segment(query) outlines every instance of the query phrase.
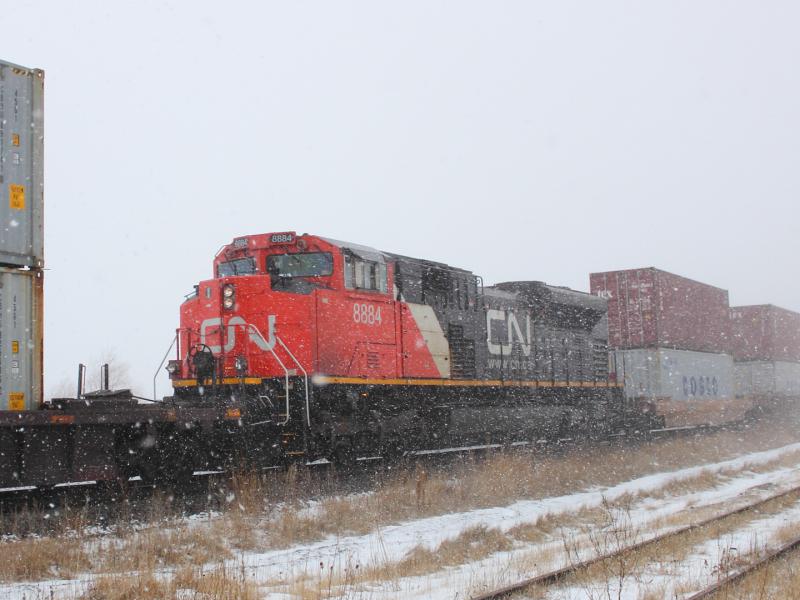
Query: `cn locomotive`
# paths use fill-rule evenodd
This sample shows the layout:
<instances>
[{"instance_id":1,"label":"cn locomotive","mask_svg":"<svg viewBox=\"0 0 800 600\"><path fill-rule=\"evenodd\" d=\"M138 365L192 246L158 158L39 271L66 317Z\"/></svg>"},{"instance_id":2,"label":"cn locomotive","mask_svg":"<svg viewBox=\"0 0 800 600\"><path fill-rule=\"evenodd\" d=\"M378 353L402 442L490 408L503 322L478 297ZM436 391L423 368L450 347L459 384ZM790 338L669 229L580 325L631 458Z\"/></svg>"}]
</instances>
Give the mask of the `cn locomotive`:
<instances>
[{"instance_id":1,"label":"cn locomotive","mask_svg":"<svg viewBox=\"0 0 800 600\"><path fill-rule=\"evenodd\" d=\"M344 462L369 453L389 455L408 450L493 441L606 435L631 421L619 387L608 374L606 301L596 296L534 281L519 281L487 286L472 271L312 235L281 232L238 237L219 251L213 260L214 278L199 283L180 308L177 358L167 363L176 402L231 403L247 414L248 456L268 459L297 457L306 460L327 457Z\"/></svg>"}]
</instances>

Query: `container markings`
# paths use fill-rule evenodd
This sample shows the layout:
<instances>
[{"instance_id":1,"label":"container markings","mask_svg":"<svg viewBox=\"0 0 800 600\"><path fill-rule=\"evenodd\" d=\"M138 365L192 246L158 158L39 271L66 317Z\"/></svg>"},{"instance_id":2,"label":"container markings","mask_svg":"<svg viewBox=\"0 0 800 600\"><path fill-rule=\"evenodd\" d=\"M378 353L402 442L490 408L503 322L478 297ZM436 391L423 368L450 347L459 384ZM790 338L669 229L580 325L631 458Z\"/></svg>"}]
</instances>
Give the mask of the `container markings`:
<instances>
[{"instance_id":1,"label":"container markings","mask_svg":"<svg viewBox=\"0 0 800 600\"><path fill-rule=\"evenodd\" d=\"M24 210L25 206L25 190L23 185L15 184L9 184L9 200L10 208L16 210Z\"/></svg>"},{"instance_id":2,"label":"container markings","mask_svg":"<svg viewBox=\"0 0 800 600\"><path fill-rule=\"evenodd\" d=\"M16 411L20 411L25 410L25 396L24 392L9 392L9 410Z\"/></svg>"}]
</instances>

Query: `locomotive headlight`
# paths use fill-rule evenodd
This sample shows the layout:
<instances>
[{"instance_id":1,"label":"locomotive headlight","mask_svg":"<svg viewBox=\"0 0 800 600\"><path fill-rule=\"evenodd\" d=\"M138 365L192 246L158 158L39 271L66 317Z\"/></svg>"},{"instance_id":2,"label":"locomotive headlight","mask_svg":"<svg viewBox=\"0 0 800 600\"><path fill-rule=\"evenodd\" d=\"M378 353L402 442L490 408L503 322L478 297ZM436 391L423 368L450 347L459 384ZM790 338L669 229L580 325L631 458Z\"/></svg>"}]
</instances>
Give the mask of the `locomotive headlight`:
<instances>
[{"instance_id":1,"label":"locomotive headlight","mask_svg":"<svg viewBox=\"0 0 800 600\"><path fill-rule=\"evenodd\" d=\"M233 308L235 299L235 290L233 285L227 285L223 287L223 304L224 308L229 309Z\"/></svg>"}]
</instances>

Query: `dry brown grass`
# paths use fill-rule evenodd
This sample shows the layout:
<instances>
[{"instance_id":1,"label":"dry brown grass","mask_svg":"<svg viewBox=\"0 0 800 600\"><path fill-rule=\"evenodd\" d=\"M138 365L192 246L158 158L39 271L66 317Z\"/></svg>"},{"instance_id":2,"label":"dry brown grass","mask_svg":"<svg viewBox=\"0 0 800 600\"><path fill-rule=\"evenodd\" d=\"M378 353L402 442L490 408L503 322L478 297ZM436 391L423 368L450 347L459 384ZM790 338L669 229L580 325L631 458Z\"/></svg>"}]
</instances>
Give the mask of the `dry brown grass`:
<instances>
[{"instance_id":1,"label":"dry brown grass","mask_svg":"<svg viewBox=\"0 0 800 600\"><path fill-rule=\"evenodd\" d=\"M110 575L97 578L84 593L79 596L80 600L174 600L178 598L191 598L207 600L256 600L261 597L259 587L253 582L248 580L243 571L220 564L208 570L196 567L186 567L176 572L174 576L165 575L160 577L150 570L132 575Z\"/></svg>"},{"instance_id":2,"label":"dry brown grass","mask_svg":"<svg viewBox=\"0 0 800 600\"><path fill-rule=\"evenodd\" d=\"M7 582L20 581L29 581L53 578L69 578L79 572L87 570L91 564L80 540L67 538L58 539L52 538L28 538L2 544L3 557L0 561L0 580Z\"/></svg>"},{"instance_id":3,"label":"dry brown grass","mask_svg":"<svg viewBox=\"0 0 800 600\"><path fill-rule=\"evenodd\" d=\"M536 522L516 525L507 532L511 537L522 542L531 543L539 543L550 537L555 531L564 526L565 517L561 515L556 515L548 514L537 518Z\"/></svg>"},{"instance_id":4,"label":"dry brown grass","mask_svg":"<svg viewBox=\"0 0 800 600\"><path fill-rule=\"evenodd\" d=\"M532 550L516 553L507 564L507 568L502 571L500 576L491 572L487 575L482 573L469 585L465 598L471 598L525 578L529 578L538 573L544 573L564 564L567 559L562 547L549 546L543 547L536 547ZM512 595L513 598L529 600L547 597L547 587L530 586L524 593Z\"/></svg>"},{"instance_id":5,"label":"dry brown grass","mask_svg":"<svg viewBox=\"0 0 800 600\"><path fill-rule=\"evenodd\" d=\"M773 538L777 544L784 544L797 538L800 533L800 525L795 522L783 526L776 530L773 535Z\"/></svg>"},{"instance_id":6,"label":"dry brown grass","mask_svg":"<svg viewBox=\"0 0 800 600\"><path fill-rule=\"evenodd\" d=\"M668 594L669 588L664 584L658 584L650 589L643 591L640 595L639 600L663 600L670 597Z\"/></svg>"},{"instance_id":7,"label":"dry brown grass","mask_svg":"<svg viewBox=\"0 0 800 600\"><path fill-rule=\"evenodd\" d=\"M499 530L482 526L466 529L454 538L446 540L433 549L423 546L419 546L413 549L400 561L383 561L379 559L372 565L347 564L334 566L321 563L319 573L306 573L293 579L288 585L289 592L295 597L307 600L314 600L336 597L361 597L360 592L367 582L377 582L396 581L402 578L428 574L439 571L446 567L461 565L486 558L498 552L506 552L513 548L514 540ZM275 581L273 587L281 587Z\"/></svg>"},{"instance_id":8,"label":"dry brown grass","mask_svg":"<svg viewBox=\"0 0 800 600\"><path fill-rule=\"evenodd\" d=\"M372 530L375 524L381 520L385 512L383 508L367 498L358 497L356 498L330 498L322 500L319 506L320 515L317 526L320 534L339 533L365 533ZM368 512L364 512L365 507Z\"/></svg>"},{"instance_id":9,"label":"dry brown grass","mask_svg":"<svg viewBox=\"0 0 800 600\"><path fill-rule=\"evenodd\" d=\"M800 553L794 553L774 561L755 571L740 582L725 588L718 593L716 600L800 600Z\"/></svg>"},{"instance_id":10,"label":"dry brown grass","mask_svg":"<svg viewBox=\"0 0 800 600\"><path fill-rule=\"evenodd\" d=\"M78 504L69 504L54 509L45 502L44 504L35 504L0 514L0 529L4 534L19 537L24 537L34 535L52 535L57 536L70 535L84 530L92 521L87 506Z\"/></svg>"},{"instance_id":11,"label":"dry brown grass","mask_svg":"<svg viewBox=\"0 0 800 600\"><path fill-rule=\"evenodd\" d=\"M192 597L206 599L255 600L261 597L258 586L255 582L248 579L244 569L220 564L209 570L195 567L185 568L177 573L171 583L177 590L191 590L196 593Z\"/></svg>"},{"instance_id":12,"label":"dry brown grass","mask_svg":"<svg viewBox=\"0 0 800 600\"><path fill-rule=\"evenodd\" d=\"M660 488L647 493L648 496L654 498L661 498L669 496L680 496L711 488L717 485L723 480L726 475L722 471L718 472L713 472L705 469L696 475L689 477L672 480L666 483Z\"/></svg>"},{"instance_id":13,"label":"dry brown grass","mask_svg":"<svg viewBox=\"0 0 800 600\"><path fill-rule=\"evenodd\" d=\"M727 479L738 475L746 471L757 473L763 473L773 471L780 468L794 466L800 463L800 451L787 453L772 460L757 464L747 464L740 468L726 468L718 471L704 470L694 476L670 481L657 490L647 493L648 497L659 498L675 495L683 495L711 488L722 483Z\"/></svg>"},{"instance_id":14,"label":"dry brown grass","mask_svg":"<svg viewBox=\"0 0 800 600\"><path fill-rule=\"evenodd\" d=\"M445 567L464 564L482 559L498 552L506 552L512 549L513 541L509 536L497 529L481 526L477 526L462 531L457 537L443 541L434 550L421 546L416 547L403 559L393 565L385 566L384 578L392 578L414 576L439 571Z\"/></svg>"},{"instance_id":15,"label":"dry brown grass","mask_svg":"<svg viewBox=\"0 0 800 600\"><path fill-rule=\"evenodd\" d=\"M264 474L245 471L238 471L233 473L228 484L229 489L232 494L229 508L231 512L245 512L251 514L261 514L267 509L267 503L277 488L276 476L272 474ZM291 478L287 474L286 481Z\"/></svg>"},{"instance_id":16,"label":"dry brown grass","mask_svg":"<svg viewBox=\"0 0 800 600\"><path fill-rule=\"evenodd\" d=\"M176 594L171 584L155 577L152 573L146 573L130 576L115 575L101 577L94 581L84 593L77 597L81 600L174 600Z\"/></svg>"},{"instance_id":17,"label":"dry brown grass","mask_svg":"<svg viewBox=\"0 0 800 600\"><path fill-rule=\"evenodd\" d=\"M286 547L320 538L319 521L316 517L306 515L303 511L295 507L286 507L275 519L268 521L265 526L272 546L277 547Z\"/></svg>"},{"instance_id":18,"label":"dry brown grass","mask_svg":"<svg viewBox=\"0 0 800 600\"><path fill-rule=\"evenodd\" d=\"M96 552L102 559L99 568L105 571L151 571L159 568L183 565L199 565L231 558L232 554L221 537L213 535L213 529L203 525L193 527L177 524L163 528L151 528L137 532L123 539L105 538L99 543Z\"/></svg>"}]
</instances>

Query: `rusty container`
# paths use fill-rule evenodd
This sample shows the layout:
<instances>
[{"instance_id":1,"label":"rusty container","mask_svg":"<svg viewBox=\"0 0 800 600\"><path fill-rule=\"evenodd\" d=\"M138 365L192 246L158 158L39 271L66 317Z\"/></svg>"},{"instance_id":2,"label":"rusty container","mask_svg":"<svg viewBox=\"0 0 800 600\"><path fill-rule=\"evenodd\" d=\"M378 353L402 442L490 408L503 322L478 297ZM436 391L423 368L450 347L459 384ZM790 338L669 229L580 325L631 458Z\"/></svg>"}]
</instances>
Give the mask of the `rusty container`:
<instances>
[{"instance_id":1,"label":"rusty container","mask_svg":"<svg viewBox=\"0 0 800 600\"><path fill-rule=\"evenodd\" d=\"M707 352L720 354L729 352L730 338L730 327L728 291L651 267L636 269L595 273L590 275L590 292L608 300L609 347L615 349L661 348Z\"/></svg>"},{"instance_id":2,"label":"rusty container","mask_svg":"<svg viewBox=\"0 0 800 600\"><path fill-rule=\"evenodd\" d=\"M795 312L772 305L750 305L730 308L731 334L731 347L736 361L800 362L800 313Z\"/></svg>"}]
</instances>

